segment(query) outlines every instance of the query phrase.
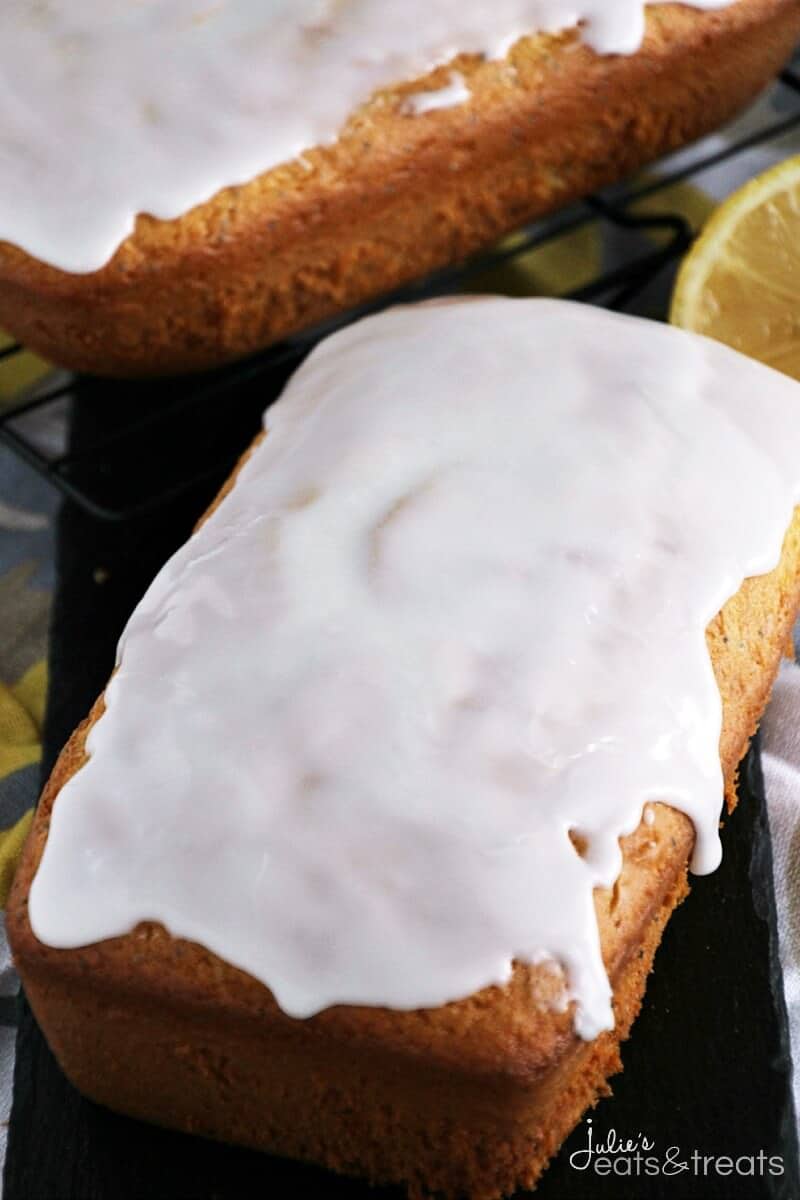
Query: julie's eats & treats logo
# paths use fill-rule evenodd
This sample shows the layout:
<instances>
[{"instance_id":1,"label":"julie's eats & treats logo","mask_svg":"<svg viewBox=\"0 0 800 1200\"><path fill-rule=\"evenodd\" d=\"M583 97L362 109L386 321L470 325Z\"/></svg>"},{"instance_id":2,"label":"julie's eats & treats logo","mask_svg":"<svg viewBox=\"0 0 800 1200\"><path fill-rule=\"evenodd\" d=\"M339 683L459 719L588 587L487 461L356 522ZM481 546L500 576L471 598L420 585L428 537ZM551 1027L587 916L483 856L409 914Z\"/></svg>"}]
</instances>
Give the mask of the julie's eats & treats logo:
<instances>
[{"instance_id":1,"label":"julie's eats & treats logo","mask_svg":"<svg viewBox=\"0 0 800 1200\"><path fill-rule=\"evenodd\" d=\"M700 1178L713 1176L751 1178L784 1175L784 1163L781 1156L767 1154L763 1151L737 1155L710 1155L697 1150L685 1151L677 1145L659 1147L654 1139L641 1132L633 1136L622 1136L612 1129L601 1135L595 1129L590 1118L586 1120L586 1135L584 1145L570 1153L569 1162L572 1169L582 1172L592 1172L596 1175L624 1178L670 1177L685 1176Z\"/></svg>"}]
</instances>

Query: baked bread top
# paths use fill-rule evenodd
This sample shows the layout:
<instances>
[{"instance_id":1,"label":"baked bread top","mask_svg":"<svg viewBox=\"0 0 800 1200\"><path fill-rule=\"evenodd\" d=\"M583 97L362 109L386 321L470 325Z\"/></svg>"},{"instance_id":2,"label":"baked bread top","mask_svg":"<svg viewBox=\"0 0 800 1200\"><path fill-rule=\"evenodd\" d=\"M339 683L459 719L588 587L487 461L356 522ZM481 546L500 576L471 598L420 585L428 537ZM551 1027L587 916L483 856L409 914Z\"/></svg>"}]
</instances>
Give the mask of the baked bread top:
<instances>
[{"instance_id":1,"label":"baked bread top","mask_svg":"<svg viewBox=\"0 0 800 1200\"><path fill-rule=\"evenodd\" d=\"M795 0L738 0L715 11L669 3L647 8L647 34L638 53L602 56L582 42L576 30L522 38L500 62L462 55L416 80L389 86L356 108L336 138L237 186L227 186L174 221L142 213L110 262L89 274L70 274L0 239L0 324L45 357L74 369L109 375L160 375L223 364L468 256L514 228L635 171L639 166L723 123L762 88L787 59L800 34L800 4ZM413 116L413 99L450 90L456 70L470 99ZM39 174L30 206L6 186L17 220L35 218L43 203ZM69 255L91 242L67 230ZM199 161L213 173L215 158L204 143ZM55 181L52 214L58 224L61 180ZM91 226L97 198L91 194L85 208ZM202 107L213 124L218 113Z\"/></svg>"},{"instance_id":2,"label":"baked bread top","mask_svg":"<svg viewBox=\"0 0 800 1200\"><path fill-rule=\"evenodd\" d=\"M394 108L400 127L413 123L415 114L469 101L484 58L493 64L494 83L516 84L516 64L505 54L526 34L535 59L548 56L552 39L537 37L580 26L580 35L596 53L632 54L640 49L646 24L641 0L481 0L467 5L454 0L280 0L232 0L214 7L197 0L157 0L135 5L128 0L53 0L43 9L13 3L0 10L0 41L4 56L0 85L0 107L4 114L3 194L0 198L0 238L64 272L91 273L101 269L132 232L138 213L172 222L225 189L245 184L299 158L300 169L314 176L316 164L301 154L335 141L350 119ZM725 9L743 0L687 0L694 12ZM444 88L425 74L451 60L456 51L467 61L445 68Z\"/></svg>"},{"instance_id":3,"label":"baked bread top","mask_svg":"<svg viewBox=\"0 0 800 1200\"><path fill-rule=\"evenodd\" d=\"M762 706L797 603L798 529L793 523L777 568L744 584L707 631L718 692L702 637L708 620L744 576L775 564L800 486L792 420L798 385L711 342L668 329L571 305L487 299L390 312L337 335L315 353L268 418L268 432L202 528L156 580L125 634L117 673L87 727L78 732L52 777L13 906L14 950L23 960L189 1004L220 1004L241 1016L310 1016L328 1030L457 1056L467 1046L473 1070L508 1056L510 1073L536 1070L577 1032L589 1037L610 1024L609 988L686 859L694 834L685 816L660 804L640 826L643 803L667 799L696 819L702 869L715 865L719 807Z\"/></svg>"}]
</instances>

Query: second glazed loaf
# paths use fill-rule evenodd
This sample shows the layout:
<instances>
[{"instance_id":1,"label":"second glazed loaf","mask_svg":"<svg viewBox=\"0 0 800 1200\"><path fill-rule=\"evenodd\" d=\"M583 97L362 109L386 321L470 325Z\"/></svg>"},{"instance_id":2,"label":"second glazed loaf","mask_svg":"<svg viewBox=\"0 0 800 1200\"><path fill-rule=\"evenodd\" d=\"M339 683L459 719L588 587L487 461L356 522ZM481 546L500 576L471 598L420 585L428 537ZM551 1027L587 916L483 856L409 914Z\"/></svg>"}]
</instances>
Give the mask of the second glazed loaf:
<instances>
[{"instance_id":1,"label":"second glazed loaf","mask_svg":"<svg viewBox=\"0 0 800 1200\"><path fill-rule=\"evenodd\" d=\"M742 0L716 12L669 4L648 10L648 33L641 50L633 56L599 56L580 43L577 33L525 38L511 51L512 73L503 62L458 61L472 94L468 103L410 118L404 107L409 93L446 84L450 68L380 94L355 114L337 142L220 194L178 220L162 222L144 216L106 268L85 276L66 274L0 242L0 323L45 357L79 370L119 376L172 373L207 368L239 357L468 255L513 228L615 180L722 123L764 86L787 58L800 33L800 4L795 0Z\"/></svg>"}]
</instances>

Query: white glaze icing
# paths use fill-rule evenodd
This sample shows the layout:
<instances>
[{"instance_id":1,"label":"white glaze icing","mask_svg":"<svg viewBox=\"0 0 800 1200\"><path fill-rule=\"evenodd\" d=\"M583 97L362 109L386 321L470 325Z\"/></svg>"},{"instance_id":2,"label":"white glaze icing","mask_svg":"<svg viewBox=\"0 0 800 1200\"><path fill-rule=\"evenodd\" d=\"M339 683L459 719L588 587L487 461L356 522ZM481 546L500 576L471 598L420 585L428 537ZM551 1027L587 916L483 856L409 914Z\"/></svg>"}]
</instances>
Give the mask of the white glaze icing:
<instances>
[{"instance_id":1,"label":"white glaze icing","mask_svg":"<svg viewBox=\"0 0 800 1200\"><path fill-rule=\"evenodd\" d=\"M467 101L470 97L470 90L463 75L457 71L452 71L448 84L444 87L430 91L424 91L415 93L408 98L404 105L404 110L411 115L418 116L446 108L459 106Z\"/></svg>"},{"instance_id":2,"label":"white glaze icing","mask_svg":"<svg viewBox=\"0 0 800 1200\"><path fill-rule=\"evenodd\" d=\"M286 1012L304 1017L338 1001L403 1008L437 1006L508 978L513 958L563 964L577 1006L576 1029L588 1038L610 1024L611 1013L592 900L594 886L612 884L620 870L619 836L636 828L647 800L665 799L690 814L697 828L696 870L709 872L719 861L721 705L704 639L705 626L746 577L774 566L800 489L800 386L712 341L657 325L562 302L489 298L391 310L336 334L315 350L265 417L268 433L215 513L162 570L128 624L104 714L90 732L87 764L62 788L29 900L35 935L52 946L76 946L120 934L148 917L206 946L268 984ZM570 829L587 839L584 858L572 848Z\"/></svg>"},{"instance_id":3,"label":"white glaze icing","mask_svg":"<svg viewBox=\"0 0 800 1200\"><path fill-rule=\"evenodd\" d=\"M379 88L418 77L462 51L502 57L522 33L562 30L584 20L585 37L597 51L631 53L640 45L644 26L644 0L364 0L79 0L4 0L0 7L0 239L16 244L38 258L70 272L91 272L105 264L132 229L136 214L144 212L166 219L177 217L226 186L247 182L261 173L337 136L350 114ZM695 8L718 9L737 0L690 0Z\"/></svg>"}]
</instances>

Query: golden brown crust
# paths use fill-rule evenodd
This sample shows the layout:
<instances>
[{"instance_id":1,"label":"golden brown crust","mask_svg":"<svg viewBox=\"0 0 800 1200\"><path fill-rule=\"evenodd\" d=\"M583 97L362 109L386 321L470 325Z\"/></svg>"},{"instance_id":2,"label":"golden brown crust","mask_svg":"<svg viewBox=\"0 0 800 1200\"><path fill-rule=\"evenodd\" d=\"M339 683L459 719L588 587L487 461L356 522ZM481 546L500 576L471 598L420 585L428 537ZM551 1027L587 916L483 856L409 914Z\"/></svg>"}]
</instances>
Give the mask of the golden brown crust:
<instances>
[{"instance_id":1,"label":"golden brown crust","mask_svg":"<svg viewBox=\"0 0 800 1200\"><path fill-rule=\"evenodd\" d=\"M322 1163L344 1173L363 1175L374 1182L405 1181L413 1194L437 1193L488 1199L533 1185L553 1154L587 1107L608 1090L606 1078L620 1068L618 1044L638 1012L644 985L665 921L685 893L685 870L679 871L646 921L637 950L627 958L614 987L617 1030L590 1043L574 1043L546 1077L533 1086L499 1072L472 1076L454 1066L446 1070L424 1052L399 1055L390 1047L375 1047L367 1055L305 1023L290 1023L278 1030L219 1019L219 1015L156 1005L136 996L112 997L79 978L66 987L37 982L28 992L38 1011L58 1006L59 1018L50 1042L74 1083L97 1102L158 1124Z\"/></svg>"},{"instance_id":2,"label":"golden brown crust","mask_svg":"<svg viewBox=\"0 0 800 1200\"><path fill-rule=\"evenodd\" d=\"M469 104L416 117L404 116L403 103L409 92L444 82L448 67L415 82L382 92L354 115L337 143L308 152L302 161L271 170L246 186L227 189L175 222L140 216L134 233L105 268L88 276L67 275L0 242L0 321L32 348L69 367L109 375L159 374L204 368L234 359L465 256L513 228L612 181L727 120L775 75L800 37L799 0L740 0L728 9L704 12L672 4L650 10L644 48L632 57L597 57L572 34L526 38L512 51L511 64L458 60L473 90Z\"/></svg>"},{"instance_id":3,"label":"golden brown crust","mask_svg":"<svg viewBox=\"0 0 800 1200\"><path fill-rule=\"evenodd\" d=\"M27 897L47 836L50 812L58 792L85 760L85 734L103 710L102 696L65 748L45 789L8 905L7 932L32 1006L63 1069L83 1092L110 1107L171 1126L301 1157L383 1181L406 1181L415 1189L490 1198L532 1185L582 1111L607 1090L606 1077L619 1068L618 1046L638 1011L647 974L667 917L686 892L686 867L695 836L688 818L663 804L652 805L654 819L623 840L623 871L614 889L595 893L603 956L614 988L617 1028L588 1044L573 1035L571 1012L554 1008L554 978L546 969L518 964L508 987L492 987L439 1009L405 1012L341 1006L300 1022L283 1015L266 987L196 944L172 938L158 924L142 924L131 934L78 950L58 951L38 943L27 920ZM800 604L800 507L786 535L779 565L767 575L747 580L707 629L707 642L724 704L720 753L728 795L733 797L738 766L760 719ZM209 510L210 514L233 483L233 475Z\"/></svg>"}]
</instances>

